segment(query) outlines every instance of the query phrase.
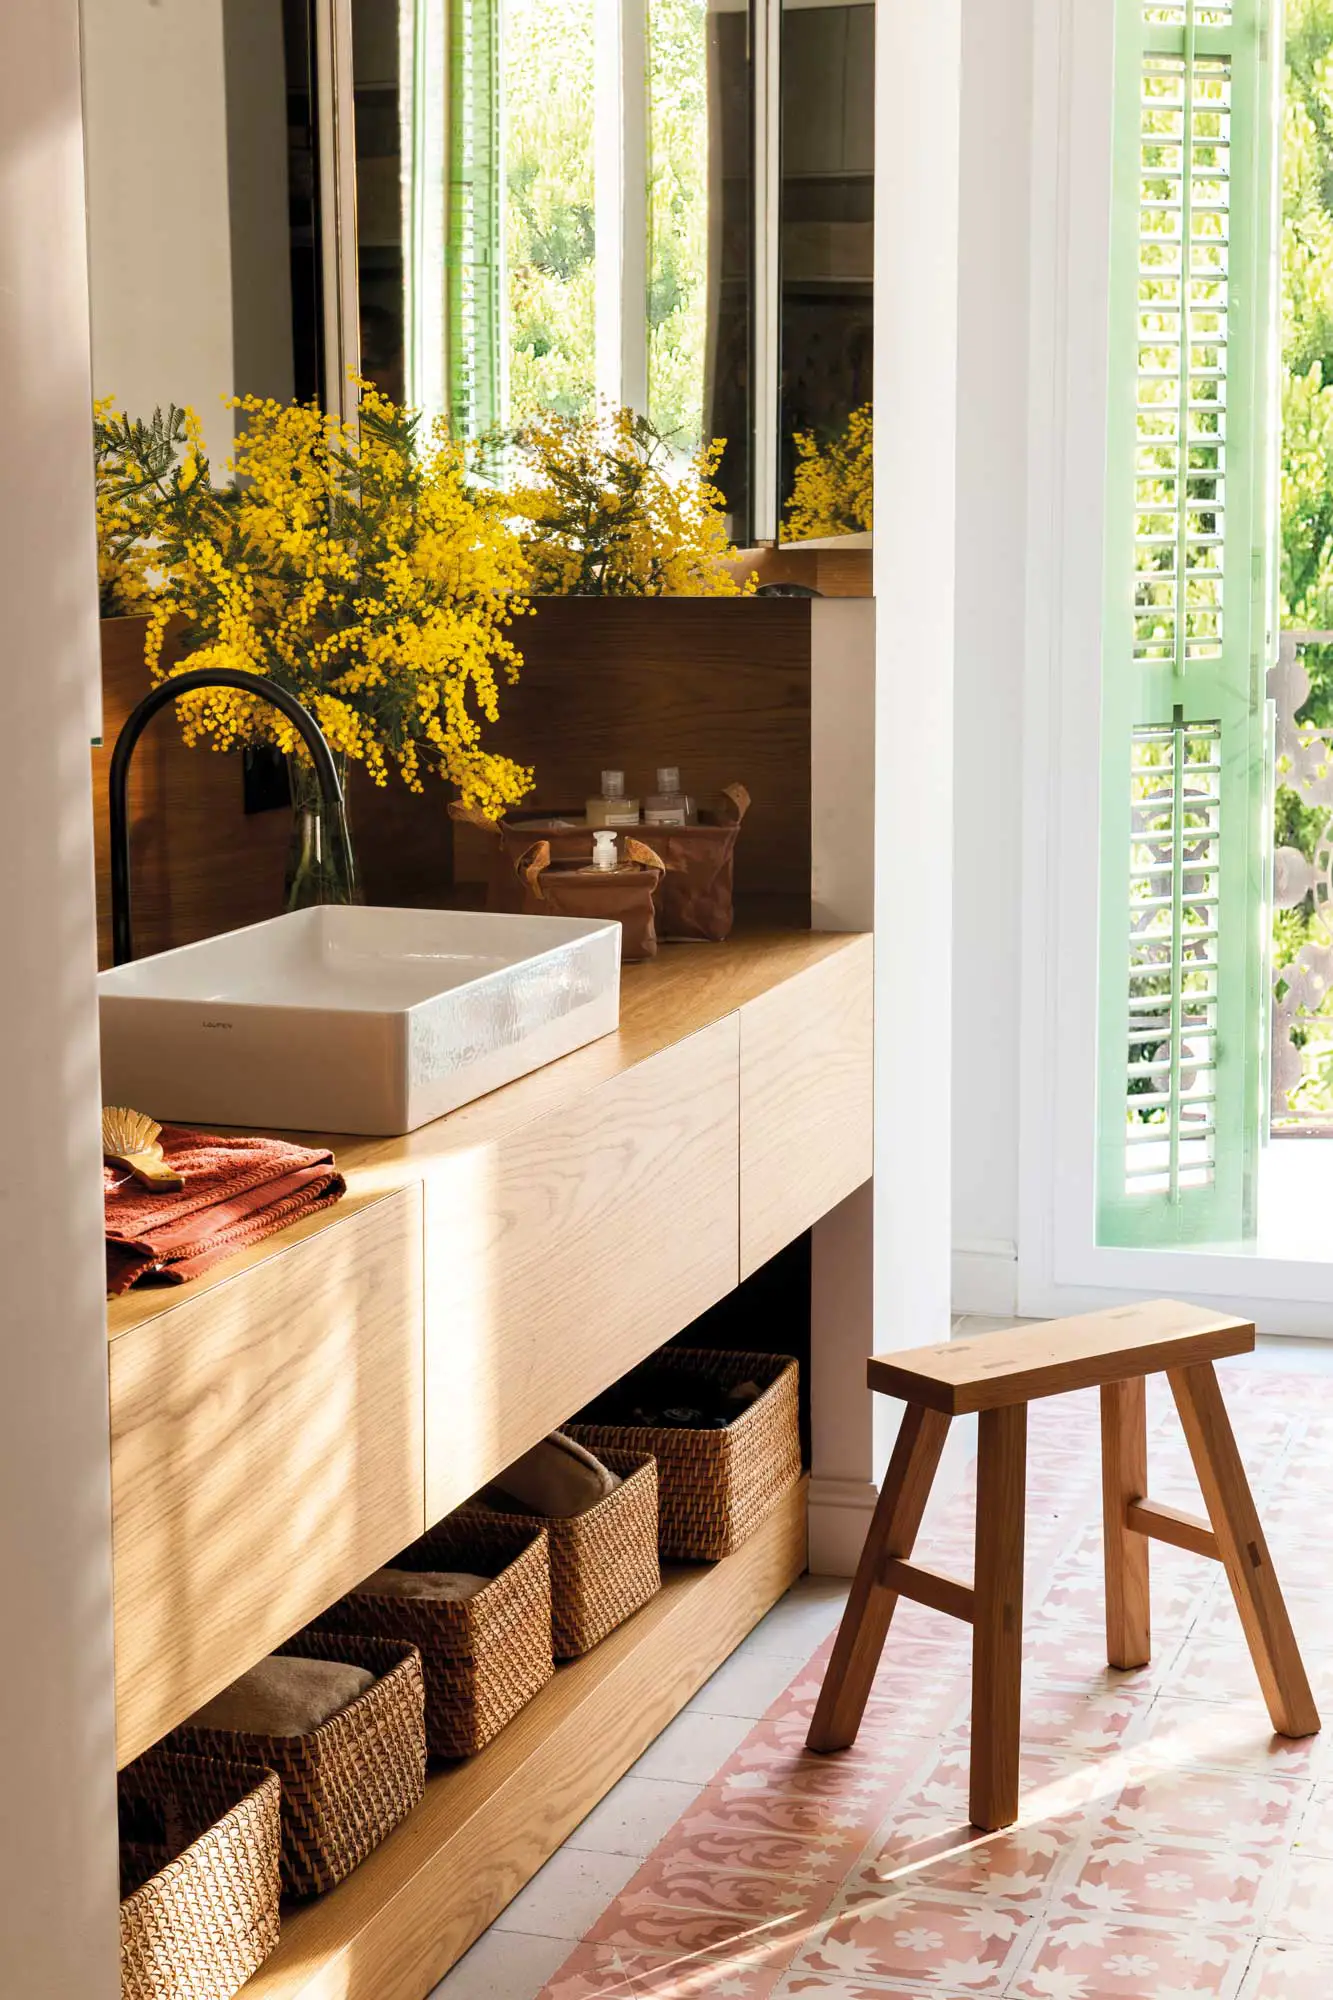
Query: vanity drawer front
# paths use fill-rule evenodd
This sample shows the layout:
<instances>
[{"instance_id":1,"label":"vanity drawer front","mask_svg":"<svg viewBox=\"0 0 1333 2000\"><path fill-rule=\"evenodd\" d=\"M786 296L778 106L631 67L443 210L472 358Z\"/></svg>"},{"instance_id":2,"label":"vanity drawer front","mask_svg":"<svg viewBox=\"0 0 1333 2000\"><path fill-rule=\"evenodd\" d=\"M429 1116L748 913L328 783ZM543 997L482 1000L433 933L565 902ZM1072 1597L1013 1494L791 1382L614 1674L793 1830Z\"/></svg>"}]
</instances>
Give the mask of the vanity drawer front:
<instances>
[{"instance_id":1,"label":"vanity drawer front","mask_svg":"<svg viewBox=\"0 0 1333 2000\"><path fill-rule=\"evenodd\" d=\"M733 1014L619 1074L574 1104L494 1142L438 1161L427 1183L427 1513L434 1522L735 1286L737 1281L739 1025Z\"/></svg>"},{"instance_id":2,"label":"vanity drawer front","mask_svg":"<svg viewBox=\"0 0 1333 2000\"><path fill-rule=\"evenodd\" d=\"M740 1273L745 1278L872 1176L873 1154L873 940L867 934L741 1008L740 1016Z\"/></svg>"},{"instance_id":3,"label":"vanity drawer front","mask_svg":"<svg viewBox=\"0 0 1333 2000\"><path fill-rule=\"evenodd\" d=\"M110 1345L118 1756L126 1762L423 1531L421 1191L415 1186L378 1200L195 1299L188 1298L117 1338Z\"/></svg>"}]
</instances>

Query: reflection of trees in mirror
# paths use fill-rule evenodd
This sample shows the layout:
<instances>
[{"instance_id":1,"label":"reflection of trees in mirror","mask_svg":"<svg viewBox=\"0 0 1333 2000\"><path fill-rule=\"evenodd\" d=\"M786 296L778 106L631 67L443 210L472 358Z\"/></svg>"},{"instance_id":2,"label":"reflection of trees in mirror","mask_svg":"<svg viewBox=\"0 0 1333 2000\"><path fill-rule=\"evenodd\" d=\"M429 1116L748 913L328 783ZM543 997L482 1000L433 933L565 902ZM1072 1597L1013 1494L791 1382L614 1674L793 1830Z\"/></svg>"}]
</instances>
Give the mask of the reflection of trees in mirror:
<instances>
[{"instance_id":1,"label":"reflection of trees in mirror","mask_svg":"<svg viewBox=\"0 0 1333 2000\"><path fill-rule=\"evenodd\" d=\"M595 219L593 129L594 50L592 0L505 0L502 66L505 111L507 312L511 418L521 426L550 411L572 417L589 406L595 394Z\"/></svg>"},{"instance_id":2,"label":"reflection of trees in mirror","mask_svg":"<svg viewBox=\"0 0 1333 2000\"><path fill-rule=\"evenodd\" d=\"M708 292L709 146L708 8L704 0L649 0L649 246L648 335L649 409L655 427L686 455L696 452L703 441Z\"/></svg>"},{"instance_id":3,"label":"reflection of trees in mirror","mask_svg":"<svg viewBox=\"0 0 1333 2000\"><path fill-rule=\"evenodd\" d=\"M794 440L798 459L792 494L783 520L783 539L789 541L821 538L871 530L873 523L873 410L869 403L851 413L842 432L822 441L811 433L798 433Z\"/></svg>"},{"instance_id":4,"label":"reflection of trees in mirror","mask_svg":"<svg viewBox=\"0 0 1333 2000\"><path fill-rule=\"evenodd\" d=\"M721 446L702 447L691 462L682 463L651 422L627 409L574 418L549 417L530 428L519 443L524 463L506 502L523 525L524 548L531 568L530 589L537 595L640 596L732 596L752 594L756 579L736 577L737 552L726 534L722 496L712 481Z\"/></svg>"},{"instance_id":5,"label":"reflection of trees in mirror","mask_svg":"<svg viewBox=\"0 0 1333 2000\"><path fill-rule=\"evenodd\" d=\"M1333 0L1288 0L1286 92L1282 186L1283 351L1282 356L1281 566L1282 624L1288 630L1333 630ZM1289 1100L1290 1114L1301 1121L1333 1121L1333 1044L1324 1033L1296 1025L1289 1038L1302 1055L1302 1079ZM1293 785L1284 783L1279 765L1274 845L1298 851L1312 865L1330 822L1327 807L1308 803ZM1274 933L1279 1003L1283 998L1281 972L1306 948L1320 949L1330 942L1310 891L1293 906L1275 911ZM1319 731L1333 728L1333 646L1303 647L1300 657L1311 685L1295 720ZM1333 1000L1326 1000L1317 1013L1333 1020Z\"/></svg>"}]
</instances>

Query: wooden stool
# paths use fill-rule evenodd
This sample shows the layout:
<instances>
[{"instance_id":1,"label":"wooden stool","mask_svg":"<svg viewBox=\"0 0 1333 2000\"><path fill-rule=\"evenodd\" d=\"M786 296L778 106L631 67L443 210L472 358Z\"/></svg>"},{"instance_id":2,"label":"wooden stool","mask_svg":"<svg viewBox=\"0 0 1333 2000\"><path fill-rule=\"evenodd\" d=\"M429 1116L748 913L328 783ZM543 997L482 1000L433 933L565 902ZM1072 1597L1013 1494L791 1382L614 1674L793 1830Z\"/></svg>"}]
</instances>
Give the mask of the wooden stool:
<instances>
[{"instance_id":1,"label":"wooden stool","mask_svg":"<svg viewBox=\"0 0 1333 2000\"><path fill-rule=\"evenodd\" d=\"M1223 1562L1275 1732L1292 1738L1312 1735L1320 1723L1212 1363L1255 1347L1254 1326L1170 1301L1159 1301L871 1359L869 1386L908 1403L809 1732L808 1748L824 1753L845 1749L856 1737L897 1600L902 1595L974 1625L970 1818L982 1830L1012 1825L1018 1812L1027 1404L1035 1399L1100 1384L1108 1660L1117 1669L1139 1668L1150 1659L1148 1539L1154 1538ZM974 1581L971 1586L909 1561L952 1416L980 1413ZM1168 1375L1209 1516L1205 1521L1147 1499L1146 1374Z\"/></svg>"}]
</instances>

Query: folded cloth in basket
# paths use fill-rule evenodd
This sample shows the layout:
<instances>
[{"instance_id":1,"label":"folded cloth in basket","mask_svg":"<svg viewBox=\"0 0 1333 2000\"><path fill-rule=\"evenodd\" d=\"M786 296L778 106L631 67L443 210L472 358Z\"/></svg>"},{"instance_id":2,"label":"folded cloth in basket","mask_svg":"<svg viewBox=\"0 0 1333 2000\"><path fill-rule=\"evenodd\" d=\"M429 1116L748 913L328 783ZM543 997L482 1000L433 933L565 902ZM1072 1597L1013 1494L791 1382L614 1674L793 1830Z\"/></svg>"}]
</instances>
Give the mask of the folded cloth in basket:
<instances>
[{"instance_id":1,"label":"folded cloth in basket","mask_svg":"<svg viewBox=\"0 0 1333 2000\"><path fill-rule=\"evenodd\" d=\"M218 1260L336 1202L346 1190L331 1151L302 1147L267 1137L227 1137L167 1126L159 1137L166 1160L185 1181L182 1190L169 1194L153 1193L120 1168L104 1166L107 1293L120 1295L145 1277L180 1284L200 1274Z\"/></svg>"},{"instance_id":2,"label":"folded cloth in basket","mask_svg":"<svg viewBox=\"0 0 1333 2000\"><path fill-rule=\"evenodd\" d=\"M511 1511L515 1505L547 1518L572 1518L603 1500L621 1484L621 1479L587 1449L558 1430L532 1448L497 1477L482 1495L487 1504Z\"/></svg>"},{"instance_id":3,"label":"folded cloth in basket","mask_svg":"<svg viewBox=\"0 0 1333 2000\"><path fill-rule=\"evenodd\" d=\"M409 1598L431 1601L456 1602L469 1600L494 1579L468 1572L416 1572L390 1566L377 1571L358 1586L355 1595Z\"/></svg>"},{"instance_id":4,"label":"folded cloth in basket","mask_svg":"<svg viewBox=\"0 0 1333 2000\"><path fill-rule=\"evenodd\" d=\"M187 1727L274 1737L309 1735L372 1686L376 1677L368 1670L349 1663L272 1654L247 1671L188 1719Z\"/></svg>"}]
</instances>

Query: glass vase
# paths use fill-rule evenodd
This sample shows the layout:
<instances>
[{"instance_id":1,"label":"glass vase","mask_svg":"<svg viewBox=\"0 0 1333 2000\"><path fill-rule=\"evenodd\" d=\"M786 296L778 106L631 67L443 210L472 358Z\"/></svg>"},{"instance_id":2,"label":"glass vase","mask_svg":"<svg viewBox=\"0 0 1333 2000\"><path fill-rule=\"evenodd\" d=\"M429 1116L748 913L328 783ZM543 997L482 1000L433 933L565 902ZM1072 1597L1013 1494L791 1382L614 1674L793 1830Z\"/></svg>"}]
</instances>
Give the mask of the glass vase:
<instances>
[{"instance_id":1,"label":"glass vase","mask_svg":"<svg viewBox=\"0 0 1333 2000\"><path fill-rule=\"evenodd\" d=\"M353 855L345 811L331 811L324 800L313 763L301 755L291 754L287 758L293 813L292 833L286 872L284 909L288 912L318 905L355 903L358 899ZM334 757L345 802L346 795L346 757Z\"/></svg>"}]
</instances>

